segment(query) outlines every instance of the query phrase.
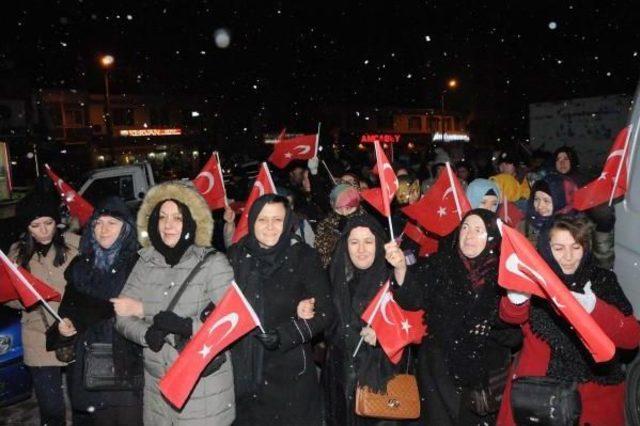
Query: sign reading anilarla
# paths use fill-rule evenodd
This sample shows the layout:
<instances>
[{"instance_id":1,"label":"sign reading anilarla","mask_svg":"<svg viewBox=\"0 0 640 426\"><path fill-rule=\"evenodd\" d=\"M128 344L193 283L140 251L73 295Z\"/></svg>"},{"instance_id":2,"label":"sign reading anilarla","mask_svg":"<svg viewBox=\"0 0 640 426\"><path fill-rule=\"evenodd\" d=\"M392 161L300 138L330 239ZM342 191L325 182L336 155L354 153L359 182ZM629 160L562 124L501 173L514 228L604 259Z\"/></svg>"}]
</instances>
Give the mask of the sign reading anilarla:
<instances>
[{"instance_id":1,"label":"sign reading anilarla","mask_svg":"<svg viewBox=\"0 0 640 426\"><path fill-rule=\"evenodd\" d=\"M400 139L401 135L399 134L362 134L360 142L365 143L372 143L378 141L381 143L398 143Z\"/></svg>"}]
</instances>

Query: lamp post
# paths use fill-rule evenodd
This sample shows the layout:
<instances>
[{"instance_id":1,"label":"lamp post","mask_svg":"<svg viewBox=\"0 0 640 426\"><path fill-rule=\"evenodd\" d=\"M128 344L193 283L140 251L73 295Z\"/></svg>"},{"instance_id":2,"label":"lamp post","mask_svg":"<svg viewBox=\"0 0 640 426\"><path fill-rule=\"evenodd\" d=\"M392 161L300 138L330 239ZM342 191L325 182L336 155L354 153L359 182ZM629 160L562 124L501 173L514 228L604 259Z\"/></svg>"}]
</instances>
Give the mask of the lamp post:
<instances>
[{"instance_id":1,"label":"lamp post","mask_svg":"<svg viewBox=\"0 0 640 426\"><path fill-rule=\"evenodd\" d=\"M441 118L440 122L441 132L441 140L444 144L445 141L444 132L444 124L445 102L445 95L449 90L453 90L457 87L458 83L456 79L450 79L447 83L447 88L443 89L441 93Z\"/></svg>"},{"instance_id":2,"label":"lamp post","mask_svg":"<svg viewBox=\"0 0 640 426\"><path fill-rule=\"evenodd\" d=\"M107 143L112 163L115 164L115 150L113 140L113 127L110 104L109 75L110 70L113 65L115 60L113 56L108 54L102 56L100 59L100 63L104 71L105 100L104 111L104 117L106 132Z\"/></svg>"}]
</instances>

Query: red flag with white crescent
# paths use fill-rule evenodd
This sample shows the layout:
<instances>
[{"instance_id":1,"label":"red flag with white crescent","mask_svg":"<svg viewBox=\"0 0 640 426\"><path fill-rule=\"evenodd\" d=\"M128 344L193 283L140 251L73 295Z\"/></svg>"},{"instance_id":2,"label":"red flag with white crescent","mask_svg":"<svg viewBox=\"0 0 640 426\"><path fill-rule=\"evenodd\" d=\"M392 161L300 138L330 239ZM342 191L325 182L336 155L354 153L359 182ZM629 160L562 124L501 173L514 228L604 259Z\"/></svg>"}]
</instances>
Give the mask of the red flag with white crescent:
<instances>
[{"instance_id":1,"label":"red flag with white crescent","mask_svg":"<svg viewBox=\"0 0 640 426\"><path fill-rule=\"evenodd\" d=\"M390 282L388 281L381 288L362 314L361 319L369 324L375 331L378 342L393 364L400 362L405 347L410 344L419 344L426 333L427 328L423 321L424 311L405 311L395 301L392 294L389 290Z\"/></svg>"},{"instance_id":2,"label":"red flag with white crescent","mask_svg":"<svg viewBox=\"0 0 640 426\"><path fill-rule=\"evenodd\" d=\"M48 164L45 164L45 168L48 175L54 183L56 188L70 212L71 216L78 218L81 226L84 226L93 213L94 208L90 203L77 193L74 189L55 174Z\"/></svg>"},{"instance_id":3,"label":"red flag with white crescent","mask_svg":"<svg viewBox=\"0 0 640 426\"><path fill-rule=\"evenodd\" d=\"M506 197L504 197L502 202L498 208L496 215L504 222L508 225L512 227L517 227L522 221L525 217L525 214L512 202L508 201Z\"/></svg>"},{"instance_id":4,"label":"red flag with white crescent","mask_svg":"<svg viewBox=\"0 0 640 426\"><path fill-rule=\"evenodd\" d=\"M631 124L620 131L616 137L613 145L609 152L600 176L575 192L573 201L575 210L583 211L604 203L616 198L623 196L627 190L629 151L629 142L631 134L632 126Z\"/></svg>"},{"instance_id":5,"label":"red flag with white crescent","mask_svg":"<svg viewBox=\"0 0 640 426\"><path fill-rule=\"evenodd\" d=\"M374 188L361 191L361 196L370 204L374 207L382 214L387 217L391 217L391 203L399 186L398 179L378 140L374 142L376 157L376 165L378 172L380 184L380 188Z\"/></svg>"},{"instance_id":6,"label":"red flag with white crescent","mask_svg":"<svg viewBox=\"0 0 640 426\"><path fill-rule=\"evenodd\" d=\"M590 315L584 309L567 288L543 259L526 237L516 230L499 222L502 238L498 283L506 289L529 293L548 299L549 303L572 325L585 346L590 352L596 362L604 362L610 360L615 353L615 345Z\"/></svg>"},{"instance_id":7,"label":"red flag with white crescent","mask_svg":"<svg viewBox=\"0 0 640 426\"><path fill-rule=\"evenodd\" d=\"M222 170L218 152L213 152L210 158L200 172L193 181L194 186L207 202L211 210L223 209L226 205L226 190L224 184Z\"/></svg>"},{"instance_id":8,"label":"red flag with white crescent","mask_svg":"<svg viewBox=\"0 0 640 426\"><path fill-rule=\"evenodd\" d=\"M267 194L276 194L276 189L266 162L262 162L260 170L245 204L244 209L237 225L232 240L233 245L243 237L248 234L249 230L248 219L249 212L253 203L261 196Z\"/></svg>"},{"instance_id":9,"label":"red flag with white crescent","mask_svg":"<svg viewBox=\"0 0 640 426\"><path fill-rule=\"evenodd\" d=\"M196 384L202 372L212 359L241 337L260 325L259 319L235 282L232 282L228 289L215 308L198 331L189 341L183 350L159 383L160 392L179 410L183 407Z\"/></svg>"},{"instance_id":10,"label":"red flag with white crescent","mask_svg":"<svg viewBox=\"0 0 640 426\"><path fill-rule=\"evenodd\" d=\"M12 300L20 300L22 304L26 309L36 304L39 300L44 300L61 301L61 294L23 268L12 263L2 251L0 251L0 304Z\"/></svg>"},{"instance_id":11,"label":"red flag with white crescent","mask_svg":"<svg viewBox=\"0 0 640 426\"><path fill-rule=\"evenodd\" d=\"M460 224L462 216L472 208L457 177L453 174L449 175L443 172L439 177L434 184L420 200L402 209L407 216L415 220L424 228L438 235L443 236L448 235ZM459 205L461 211L458 211L458 203Z\"/></svg>"},{"instance_id":12,"label":"red flag with white crescent","mask_svg":"<svg viewBox=\"0 0 640 426\"><path fill-rule=\"evenodd\" d=\"M274 145L274 150L267 160L282 170L293 160L308 160L316 156L318 148L318 134L314 134L298 136L291 138L285 140L283 131Z\"/></svg>"}]
</instances>

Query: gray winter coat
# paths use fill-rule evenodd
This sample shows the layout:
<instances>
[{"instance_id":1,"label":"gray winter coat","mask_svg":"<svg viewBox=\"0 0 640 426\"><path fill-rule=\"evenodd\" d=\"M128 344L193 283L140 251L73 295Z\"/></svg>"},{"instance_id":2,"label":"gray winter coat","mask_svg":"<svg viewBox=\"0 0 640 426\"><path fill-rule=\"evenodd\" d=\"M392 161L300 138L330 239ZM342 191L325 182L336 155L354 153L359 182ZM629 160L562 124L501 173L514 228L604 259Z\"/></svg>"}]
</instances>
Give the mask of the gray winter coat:
<instances>
[{"instance_id":1,"label":"gray winter coat","mask_svg":"<svg viewBox=\"0 0 640 426\"><path fill-rule=\"evenodd\" d=\"M144 423L150 425L229 425L235 420L235 408L231 359L227 352L227 360L218 371L207 377L201 377L182 410L178 411L165 400L159 391L158 383L178 356L172 334L167 337L167 342L157 354L148 348L144 337L156 314L165 309L187 276L210 249L204 242L211 236L212 222L209 209L201 198L194 201L194 191L180 184L170 183L154 187L147 195L138 215L139 240L145 247L139 251L140 257L129 277L121 295L142 301L144 309L144 318L117 316L116 329L127 338L144 346L145 385L144 390ZM149 244L146 234L149 213L157 203L168 198L176 199L186 204L198 226L196 233L196 244L189 247L178 264L171 268L160 253ZM202 325L199 317L201 312L211 300L217 304L233 279L233 271L226 257L219 252L209 257L187 287L173 310L179 316L192 318L194 335Z\"/></svg>"}]
</instances>

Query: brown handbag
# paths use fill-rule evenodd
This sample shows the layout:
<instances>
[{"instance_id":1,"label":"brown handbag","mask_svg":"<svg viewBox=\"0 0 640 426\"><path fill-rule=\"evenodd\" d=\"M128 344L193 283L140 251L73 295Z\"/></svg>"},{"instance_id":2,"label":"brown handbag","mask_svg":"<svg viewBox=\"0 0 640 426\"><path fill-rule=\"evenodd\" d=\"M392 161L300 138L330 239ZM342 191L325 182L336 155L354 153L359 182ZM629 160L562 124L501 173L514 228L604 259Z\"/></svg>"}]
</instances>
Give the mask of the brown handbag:
<instances>
[{"instance_id":1,"label":"brown handbag","mask_svg":"<svg viewBox=\"0 0 640 426\"><path fill-rule=\"evenodd\" d=\"M356 400L355 413L360 416L387 419L415 419L420 417L420 398L416 379L414 375L408 374L398 374L391 379L387 384L387 393L376 393L372 391L366 386L362 387L358 385L356 391Z\"/></svg>"}]
</instances>

